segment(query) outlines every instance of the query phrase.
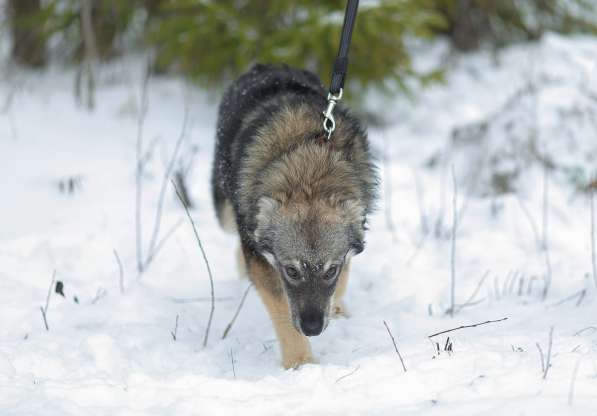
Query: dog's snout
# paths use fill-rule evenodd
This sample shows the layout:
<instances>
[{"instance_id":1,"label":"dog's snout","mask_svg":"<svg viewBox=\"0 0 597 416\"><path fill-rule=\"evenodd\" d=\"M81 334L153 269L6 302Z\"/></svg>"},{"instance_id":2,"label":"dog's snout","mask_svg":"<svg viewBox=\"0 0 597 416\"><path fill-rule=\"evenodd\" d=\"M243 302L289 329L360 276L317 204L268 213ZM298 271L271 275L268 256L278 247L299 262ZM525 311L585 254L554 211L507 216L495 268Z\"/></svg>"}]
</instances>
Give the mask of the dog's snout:
<instances>
[{"instance_id":1,"label":"dog's snout","mask_svg":"<svg viewBox=\"0 0 597 416\"><path fill-rule=\"evenodd\" d=\"M319 335L323 331L324 323L324 318L323 313L312 312L301 315L300 322L301 329L304 335L309 336L315 336Z\"/></svg>"}]
</instances>

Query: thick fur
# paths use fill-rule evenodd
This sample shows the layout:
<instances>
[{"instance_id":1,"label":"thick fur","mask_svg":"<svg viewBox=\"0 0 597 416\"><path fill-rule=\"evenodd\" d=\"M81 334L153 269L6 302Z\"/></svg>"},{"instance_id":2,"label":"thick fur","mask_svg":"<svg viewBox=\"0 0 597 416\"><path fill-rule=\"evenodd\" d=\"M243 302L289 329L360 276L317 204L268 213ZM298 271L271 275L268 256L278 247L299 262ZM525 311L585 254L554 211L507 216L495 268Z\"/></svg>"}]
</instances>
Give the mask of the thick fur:
<instances>
[{"instance_id":1,"label":"thick fur","mask_svg":"<svg viewBox=\"0 0 597 416\"><path fill-rule=\"evenodd\" d=\"M257 65L231 85L221 101L217 130L217 140L212 179L213 198L218 218L225 229L237 231L240 237L244 259L243 266L258 290L272 318L281 346L284 367L292 367L312 360L309 344L304 334L312 315L325 317L324 325L314 330L315 335L324 329L330 312L342 312L341 297L346 288L349 257L363 250L365 221L374 200L378 180L372 163L365 132L358 121L341 105L335 109L336 129L329 143L324 140L322 112L326 105L326 91L315 74L286 67ZM299 280L289 278L285 273L289 265L299 270ZM324 280L324 276L332 275L338 269L335 279Z\"/></svg>"}]
</instances>

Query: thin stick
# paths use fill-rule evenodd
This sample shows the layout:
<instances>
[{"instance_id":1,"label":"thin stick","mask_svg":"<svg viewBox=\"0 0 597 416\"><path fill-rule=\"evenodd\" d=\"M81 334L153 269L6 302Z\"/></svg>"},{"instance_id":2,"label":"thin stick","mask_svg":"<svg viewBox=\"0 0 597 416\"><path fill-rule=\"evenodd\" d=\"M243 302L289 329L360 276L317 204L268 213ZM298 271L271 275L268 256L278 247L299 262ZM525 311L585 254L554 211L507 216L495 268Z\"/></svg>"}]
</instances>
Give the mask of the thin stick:
<instances>
[{"instance_id":1,"label":"thin stick","mask_svg":"<svg viewBox=\"0 0 597 416\"><path fill-rule=\"evenodd\" d=\"M546 267L545 286L543 292L543 299L545 300L548 294L552 281L552 271L549 248L548 226L549 224L549 177L548 167L546 165L544 169L543 186L543 219L542 224L543 232L542 241L545 259Z\"/></svg>"},{"instance_id":2,"label":"thin stick","mask_svg":"<svg viewBox=\"0 0 597 416\"><path fill-rule=\"evenodd\" d=\"M194 222L187 206L185 205L180 193L174 182L175 181L171 181L176 193L184 208L187 216L192 226L195 237L198 245L202 254L205 265L208 273L210 284L211 294L210 292L211 303L211 307L209 316L203 341L203 347L207 346L208 339L214 312L215 304L214 283L210 265Z\"/></svg>"},{"instance_id":3,"label":"thin stick","mask_svg":"<svg viewBox=\"0 0 597 416\"><path fill-rule=\"evenodd\" d=\"M384 185L385 183L384 191L385 201L384 201L386 225L387 229L391 232L392 240L396 244L397 239L394 222L392 214L392 177L389 166L390 165L389 154L389 146L387 138L384 131L382 135L383 136L384 148L383 160L384 168Z\"/></svg>"},{"instance_id":4,"label":"thin stick","mask_svg":"<svg viewBox=\"0 0 597 416\"><path fill-rule=\"evenodd\" d=\"M234 379L236 379L235 362L233 354L233 350L231 348L230 350L230 354L231 362L233 373Z\"/></svg>"},{"instance_id":5,"label":"thin stick","mask_svg":"<svg viewBox=\"0 0 597 416\"><path fill-rule=\"evenodd\" d=\"M242 296L239 304L236 310L232 319L225 329L222 336L222 340L226 338L228 334L236 320L242 308L246 298L249 292L253 285L251 282L245 290Z\"/></svg>"},{"instance_id":6,"label":"thin stick","mask_svg":"<svg viewBox=\"0 0 597 416\"><path fill-rule=\"evenodd\" d=\"M549 335L548 348L543 377L543 379L546 379L549 369L551 366L551 357L553 338L553 334L554 328L553 325L550 329Z\"/></svg>"},{"instance_id":7,"label":"thin stick","mask_svg":"<svg viewBox=\"0 0 597 416\"><path fill-rule=\"evenodd\" d=\"M543 350L538 342L536 342L536 346L538 350L540 355L541 369L542 373L546 372L545 371L545 362Z\"/></svg>"},{"instance_id":8,"label":"thin stick","mask_svg":"<svg viewBox=\"0 0 597 416\"><path fill-rule=\"evenodd\" d=\"M147 258L145 263L144 270L148 270L147 269L155 259L167 241L173 236L175 232L183 223L183 219L178 220L164 235L159 241L152 252Z\"/></svg>"},{"instance_id":9,"label":"thin stick","mask_svg":"<svg viewBox=\"0 0 597 416\"><path fill-rule=\"evenodd\" d=\"M124 286L124 276L123 265L116 249L113 249L113 253L119 268L119 285L121 294L124 294L125 291Z\"/></svg>"},{"instance_id":10,"label":"thin stick","mask_svg":"<svg viewBox=\"0 0 597 416\"><path fill-rule=\"evenodd\" d=\"M177 339L177 332L179 319L179 315L178 314L176 315L174 331L172 331L170 332L173 339L175 342Z\"/></svg>"},{"instance_id":11,"label":"thin stick","mask_svg":"<svg viewBox=\"0 0 597 416\"><path fill-rule=\"evenodd\" d=\"M597 288L597 253L595 232L595 201L594 203L595 195L595 190L591 187L590 202L590 215L591 229L590 227L591 235L591 250L592 268L593 276L596 288ZM596 175L595 183L597 184L597 177Z\"/></svg>"},{"instance_id":12,"label":"thin stick","mask_svg":"<svg viewBox=\"0 0 597 416\"><path fill-rule=\"evenodd\" d=\"M456 280L456 269L455 265L456 249L456 235L458 218L457 207L457 182L456 180L454 167L452 164L451 174L452 172L453 190L453 196L452 200L453 210L453 214L451 242L451 277L450 300L450 305L449 313L452 318L455 312L455 302Z\"/></svg>"},{"instance_id":13,"label":"thin stick","mask_svg":"<svg viewBox=\"0 0 597 416\"><path fill-rule=\"evenodd\" d=\"M489 276L490 272L491 271L487 270L479 281L475 289L470 296L467 301L460 305L457 305L458 310L460 310L466 307L472 306L476 305L480 303L484 300L484 298L476 301L474 300L480 290L480 289L487 278Z\"/></svg>"},{"instance_id":14,"label":"thin stick","mask_svg":"<svg viewBox=\"0 0 597 416\"><path fill-rule=\"evenodd\" d=\"M335 382L336 383L337 383L342 380L354 374L360 369L360 365L357 365L352 371L347 374L344 375L338 378Z\"/></svg>"},{"instance_id":15,"label":"thin stick","mask_svg":"<svg viewBox=\"0 0 597 416\"><path fill-rule=\"evenodd\" d=\"M415 191L417 199L418 209L419 207L420 222L421 230L423 234L429 234L429 226L427 216L425 212L423 192L419 177L416 170L413 170L414 181L415 185Z\"/></svg>"},{"instance_id":16,"label":"thin stick","mask_svg":"<svg viewBox=\"0 0 597 416\"><path fill-rule=\"evenodd\" d=\"M45 306L40 308L46 330L49 331L49 326L47 320L47 314L49 306L50 299L54 286L56 274L56 270L54 270L52 276L51 282L49 287L48 292L46 299Z\"/></svg>"},{"instance_id":17,"label":"thin stick","mask_svg":"<svg viewBox=\"0 0 597 416\"><path fill-rule=\"evenodd\" d=\"M407 372L403 359L399 351L395 340L392 334L388 325L385 320L383 322L392 341L396 352L399 358L403 368L404 372Z\"/></svg>"},{"instance_id":18,"label":"thin stick","mask_svg":"<svg viewBox=\"0 0 597 416\"><path fill-rule=\"evenodd\" d=\"M92 0L83 0L81 11L81 26L83 38L84 54L84 61L87 77L87 106L89 110L93 110L95 103L94 97L95 89L95 78L93 68L94 64L97 60L98 55L96 41L96 37L94 31L92 19ZM79 82L81 77L77 77Z\"/></svg>"},{"instance_id":19,"label":"thin stick","mask_svg":"<svg viewBox=\"0 0 597 416\"><path fill-rule=\"evenodd\" d=\"M472 328L492 323L495 323L504 321L508 319L508 317L504 317L504 318L496 320L490 320L483 322L470 325L464 325L459 327L446 330L438 332L428 336L428 338L432 338L436 336L451 332L458 330L469 328Z\"/></svg>"},{"instance_id":20,"label":"thin stick","mask_svg":"<svg viewBox=\"0 0 597 416\"><path fill-rule=\"evenodd\" d=\"M142 86L140 107L140 111L138 119L137 128L136 159L136 181L135 204L136 253L137 255L137 269L138 275L142 274L144 270L143 252L142 223L142 209L141 211L142 195L143 175L145 163L143 159L143 128L148 106L148 87L150 75L150 67L148 62Z\"/></svg>"},{"instance_id":21,"label":"thin stick","mask_svg":"<svg viewBox=\"0 0 597 416\"><path fill-rule=\"evenodd\" d=\"M523 202L519 194L516 193L514 194L519 205L529 224L531 228L535 241L536 246L540 249L542 246L541 238L540 238L537 224L532 215L526 206Z\"/></svg>"},{"instance_id":22,"label":"thin stick","mask_svg":"<svg viewBox=\"0 0 597 416\"><path fill-rule=\"evenodd\" d=\"M568 405L572 406L573 405L573 401L575 388L575 384L580 365L581 361L583 357L581 355L577 361L573 370L569 391L568 398Z\"/></svg>"},{"instance_id":23,"label":"thin stick","mask_svg":"<svg viewBox=\"0 0 597 416\"><path fill-rule=\"evenodd\" d=\"M188 120L189 109L186 105L181 131L179 137L176 143L169 162L163 176L154 221L153 233L150 242L147 260L145 266L146 268L153 258L153 254L157 244L162 220L163 205L164 203L167 186L180 148L183 141L186 136L186 132Z\"/></svg>"},{"instance_id":24,"label":"thin stick","mask_svg":"<svg viewBox=\"0 0 597 416\"><path fill-rule=\"evenodd\" d=\"M559 306L562 304L574 299L578 298L577 302L576 303L576 307L580 306L586 294L586 289L583 289L559 301L552 305L554 307Z\"/></svg>"},{"instance_id":25,"label":"thin stick","mask_svg":"<svg viewBox=\"0 0 597 416\"><path fill-rule=\"evenodd\" d=\"M593 333L597 332L597 327L593 326L588 326L574 333L574 336L579 336L583 333L587 331L593 331Z\"/></svg>"}]
</instances>

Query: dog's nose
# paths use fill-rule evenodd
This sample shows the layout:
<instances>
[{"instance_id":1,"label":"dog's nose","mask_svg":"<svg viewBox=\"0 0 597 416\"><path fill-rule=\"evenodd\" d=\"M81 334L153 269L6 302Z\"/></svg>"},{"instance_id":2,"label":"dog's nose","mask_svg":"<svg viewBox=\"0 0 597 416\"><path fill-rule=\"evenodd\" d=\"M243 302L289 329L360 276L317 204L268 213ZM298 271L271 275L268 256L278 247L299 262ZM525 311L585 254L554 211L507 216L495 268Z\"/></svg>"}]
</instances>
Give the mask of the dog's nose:
<instances>
[{"instance_id":1,"label":"dog's nose","mask_svg":"<svg viewBox=\"0 0 597 416\"><path fill-rule=\"evenodd\" d=\"M309 336L316 336L322 333L324 322L324 318L322 314L308 314L301 317L301 324L300 322L301 329L304 335Z\"/></svg>"}]
</instances>

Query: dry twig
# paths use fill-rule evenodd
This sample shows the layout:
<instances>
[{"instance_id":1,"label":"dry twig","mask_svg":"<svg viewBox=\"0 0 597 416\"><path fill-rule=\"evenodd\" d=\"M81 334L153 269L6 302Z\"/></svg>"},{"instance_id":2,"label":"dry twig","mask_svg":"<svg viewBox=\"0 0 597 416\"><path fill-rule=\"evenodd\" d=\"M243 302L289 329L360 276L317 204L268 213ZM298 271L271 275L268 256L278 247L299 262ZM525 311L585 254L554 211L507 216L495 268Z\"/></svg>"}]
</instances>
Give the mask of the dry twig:
<instances>
[{"instance_id":1,"label":"dry twig","mask_svg":"<svg viewBox=\"0 0 597 416\"><path fill-rule=\"evenodd\" d=\"M436 336L451 332L458 330L469 328L472 328L492 323L495 323L504 321L508 319L508 317L504 317L504 318L496 320L490 320L483 322L469 325L465 325L458 327L442 331L429 335L428 338L432 338Z\"/></svg>"},{"instance_id":2,"label":"dry twig","mask_svg":"<svg viewBox=\"0 0 597 416\"><path fill-rule=\"evenodd\" d=\"M183 141L186 136L186 132L188 121L189 110L188 106L185 106L185 110L182 127L179 137L176 143L169 162L163 176L154 221L153 233L151 238L145 267L147 267L154 255L158 241L161 223L163 206L168 183L177 158L178 153Z\"/></svg>"},{"instance_id":3,"label":"dry twig","mask_svg":"<svg viewBox=\"0 0 597 416\"><path fill-rule=\"evenodd\" d=\"M335 383L337 383L346 378L354 374L360 369L360 365L357 365L352 371L342 376L337 379L336 379Z\"/></svg>"},{"instance_id":4,"label":"dry twig","mask_svg":"<svg viewBox=\"0 0 597 416\"><path fill-rule=\"evenodd\" d=\"M546 299L552 283L552 269L550 256L548 232L549 218L549 173L548 168L546 165L544 169L543 186L543 212L542 219L543 217L542 226L543 231L542 242L542 246L544 253L546 267L545 286L543 292L543 299Z\"/></svg>"},{"instance_id":5,"label":"dry twig","mask_svg":"<svg viewBox=\"0 0 597 416\"><path fill-rule=\"evenodd\" d=\"M396 352L399 358L403 368L404 372L407 372L403 359L399 351L395 340L385 320L383 322L392 341Z\"/></svg>"},{"instance_id":6,"label":"dry twig","mask_svg":"<svg viewBox=\"0 0 597 416\"><path fill-rule=\"evenodd\" d=\"M456 253L456 235L458 223L457 200L457 184L454 167L452 164L451 174L452 172L453 190L453 196L452 200L453 210L453 214L451 242L451 276L450 299L450 305L449 313L452 318L455 312L456 271L455 261Z\"/></svg>"},{"instance_id":7,"label":"dry twig","mask_svg":"<svg viewBox=\"0 0 597 416\"><path fill-rule=\"evenodd\" d=\"M549 337L547 355L546 357L544 370L543 375L543 379L546 379L548 374L549 369L551 366L551 356L553 340L553 334L554 328L553 326L550 328Z\"/></svg>"},{"instance_id":8,"label":"dry twig","mask_svg":"<svg viewBox=\"0 0 597 416\"><path fill-rule=\"evenodd\" d=\"M177 339L177 332L179 319L179 315L177 313L175 321L175 325L174 330L170 332L173 339L175 342Z\"/></svg>"},{"instance_id":9,"label":"dry twig","mask_svg":"<svg viewBox=\"0 0 597 416\"><path fill-rule=\"evenodd\" d=\"M576 380L581 361L583 357L582 356L578 358L578 359L573 370L570 385L568 396L568 405L572 406L573 402L575 387Z\"/></svg>"},{"instance_id":10,"label":"dry twig","mask_svg":"<svg viewBox=\"0 0 597 416\"><path fill-rule=\"evenodd\" d=\"M592 271L595 284L597 290L597 255L596 240L595 233L596 235L595 224L595 201L594 203L595 195L595 189L591 187L590 196L590 221L591 225L590 229L591 235L591 251ZM597 184L597 176L595 181Z\"/></svg>"},{"instance_id":11,"label":"dry twig","mask_svg":"<svg viewBox=\"0 0 597 416\"><path fill-rule=\"evenodd\" d=\"M51 283L49 287L45 305L44 307L40 306L40 309L43 319L46 330L49 331L49 326L47 320L47 314L49 306L50 299L54 286L56 274L56 270L54 270L52 276Z\"/></svg>"},{"instance_id":12,"label":"dry twig","mask_svg":"<svg viewBox=\"0 0 597 416\"><path fill-rule=\"evenodd\" d=\"M137 122L136 160L136 171L135 176L136 180L135 197L135 214L136 246L137 268L138 275L142 274L144 270L144 265L142 227L142 212L141 208L143 189L142 190L143 180L143 176L145 165L145 161L143 155L143 129L148 107L148 87L151 71L149 62L148 62L142 86L140 102L139 116Z\"/></svg>"},{"instance_id":13,"label":"dry twig","mask_svg":"<svg viewBox=\"0 0 597 416\"><path fill-rule=\"evenodd\" d=\"M230 349L230 356L231 362L233 373L234 379L236 379L235 362L234 358L233 351L234 350Z\"/></svg>"},{"instance_id":14,"label":"dry twig","mask_svg":"<svg viewBox=\"0 0 597 416\"><path fill-rule=\"evenodd\" d=\"M249 284L242 296L239 304L234 314L232 319L225 329L222 336L222 340L226 338L228 334L236 320L244 304L246 298L253 284Z\"/></svg>"},{"instance_id":15,"label":"dry twig","mask_svg":"<svg viewBox=\"0 0 597 416\"><path fill-rule=\"evenodd\" d=\"M181 203L192 226L195 237L203 258L208 273L210 284L211 293L210 294L211 303L211 307L209 316L203 341L203 347L207 346L208 339L214 313L215 305L214 283L210 265L208 260L200 238L195 225L194 221L191 215L187 206L185 205L181 195L173 180L171 182Z\"/></svg>"},{"instance_id":16,"label":"dry twig","mask_svg":"<svg viewBox=\"0 0 597 416\"><path fill-rule=\"evenodd\" d=\"M124 294L125 289L124 288L124 276L123 265L116 249L113 249L113 253L117 263L119 270L119 286L121 294Z\"/></svg>"}]
</instances>

